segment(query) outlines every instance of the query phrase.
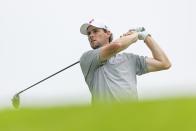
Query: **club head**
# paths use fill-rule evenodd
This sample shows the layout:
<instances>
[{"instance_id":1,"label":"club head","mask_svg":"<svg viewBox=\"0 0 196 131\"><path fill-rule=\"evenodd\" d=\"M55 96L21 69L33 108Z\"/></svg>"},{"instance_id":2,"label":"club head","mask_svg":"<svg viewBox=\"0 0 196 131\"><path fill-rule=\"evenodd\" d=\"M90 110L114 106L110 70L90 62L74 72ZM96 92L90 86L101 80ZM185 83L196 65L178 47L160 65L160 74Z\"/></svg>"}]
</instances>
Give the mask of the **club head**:
<instances>
[{"instance_id":1,"label":"club head","mask_svg":"<svg viewBox=\"0 0 196 131\"><path fill-rule=\"evenodd\" d=\"M12 99L12 104L14 107L15 108L19 108L20 103L20 99L19 94L18 94L14 95L14 97Z\"/></svg>"}]
</instances>

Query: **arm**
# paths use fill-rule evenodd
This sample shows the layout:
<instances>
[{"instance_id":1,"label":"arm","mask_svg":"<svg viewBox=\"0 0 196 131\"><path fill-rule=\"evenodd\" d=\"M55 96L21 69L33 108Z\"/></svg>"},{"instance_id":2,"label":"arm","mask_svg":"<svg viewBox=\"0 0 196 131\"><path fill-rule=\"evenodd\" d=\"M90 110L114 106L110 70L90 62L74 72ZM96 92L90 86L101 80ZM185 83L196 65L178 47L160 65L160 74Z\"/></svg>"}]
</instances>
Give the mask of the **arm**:
<instances>
[{"instance_id":1,"label":"arm","mask_svg":"<svg viewBox=\"0 0 196 131\"><path fill-rule=\"evenodd\" d=\"M145 41L144 41L152 53L153 57L154 58L151 58L147 57L146 60L148 72L150 72L162 70L169 69L171 66L171 64L168 58L164 52L155 41L151 36L147 36L145 39Z\"/></svg>"},{"instance_id":2,"label":"arm","mask_svg":"<svg viewBox=\"0 0 196 131\"><path fill-rule=\"evenodd\" d=\"M138 40L138 33L136 32L130 32L128 35L121 37L118 39L114 41L109 44L106 45L101 48L100 59L102 61L104 61L108 59L119 52L127 48L132 44Z\"/></svg>"}]
</instances>

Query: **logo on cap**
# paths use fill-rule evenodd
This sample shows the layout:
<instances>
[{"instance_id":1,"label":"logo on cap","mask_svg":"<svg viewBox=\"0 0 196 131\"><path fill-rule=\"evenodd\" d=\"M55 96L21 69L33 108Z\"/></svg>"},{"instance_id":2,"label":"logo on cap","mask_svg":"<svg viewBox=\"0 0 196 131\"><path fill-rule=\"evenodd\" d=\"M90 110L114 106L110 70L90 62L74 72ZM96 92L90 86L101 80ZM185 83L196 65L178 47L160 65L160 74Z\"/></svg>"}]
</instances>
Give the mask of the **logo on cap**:
<instances>
[{"instance_id":1,"label":"logo on cap","mask_svg":"<svg viewBox=\"0 0 196 131\"><path fill-rule=\"evenodd\" d=\"M89 21L89 25L90 24L95 20L93 19Z\"/></svg>"}]
</instances>

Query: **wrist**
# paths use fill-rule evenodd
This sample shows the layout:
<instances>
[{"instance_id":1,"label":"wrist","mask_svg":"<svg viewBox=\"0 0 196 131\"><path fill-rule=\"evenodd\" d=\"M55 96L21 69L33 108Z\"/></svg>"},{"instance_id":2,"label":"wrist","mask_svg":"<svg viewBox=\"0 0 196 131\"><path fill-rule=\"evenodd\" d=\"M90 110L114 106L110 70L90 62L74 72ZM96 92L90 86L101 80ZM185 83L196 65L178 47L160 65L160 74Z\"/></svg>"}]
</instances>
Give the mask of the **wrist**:
<instances>
[{"instance_id":1,"label":"wrist","mask_svg":"<svg viewBox=\"0 0 196 131\"><path fill-rule=\"evenodd\" d=\"M150 34L148 32L144 31L143 32L139 32L138 35L138 39L140 40L144 40L144 42L149 35L150 37Z\"/></svg>"},{"instance_id":2,"label":"wrist","mask_svg":"<svg viewBox=\"0 0 196 131\"><path fill-rule=\"evenodd\" d=\"M151 42L152 38L150 34L145 38L144 42L147 43L149 43L150 40Z\"/></svg>"}]
</instances>

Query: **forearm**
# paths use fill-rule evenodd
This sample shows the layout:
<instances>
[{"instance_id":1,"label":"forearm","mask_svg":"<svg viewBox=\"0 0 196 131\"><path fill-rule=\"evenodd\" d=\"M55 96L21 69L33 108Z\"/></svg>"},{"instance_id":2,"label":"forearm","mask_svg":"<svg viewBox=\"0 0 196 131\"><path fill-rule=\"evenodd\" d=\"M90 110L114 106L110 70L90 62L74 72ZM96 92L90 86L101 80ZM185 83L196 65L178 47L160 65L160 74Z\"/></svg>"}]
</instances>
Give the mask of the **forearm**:
<instances>
[{"instance_id":1,"label":"forearm","mask_svg":"<svg viewBox=\"0 0 196 131\"><path fill-rule=\"evenodd\" d=\"M109 44L106 45L101 48L100 59L102 61L104 61L108 59L114 55L125 49L133 43L137 41L138 37L138 33L130 33L132 34L128 34L125 36L121 37L118 39L114 41Z\"/></svg>"},{"instance_id":2,"label":"forearm","mask_svg":"<svg viewBox=\"0 0 196 131\"><path fill-rule=\"evenodd\" d=\"M121 37L113 42L116 43L120 44L120 45L117 52L119 52L127 48L132 44L136 42L138 39L138 34L138 33L136 32L132 33L132 34Z\"/></svg>"}]
</instances>

